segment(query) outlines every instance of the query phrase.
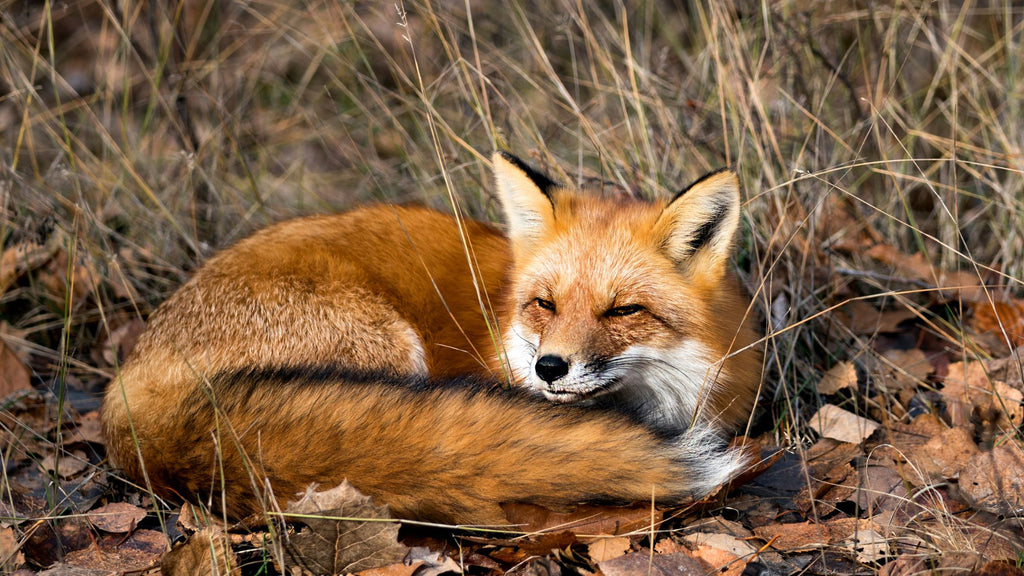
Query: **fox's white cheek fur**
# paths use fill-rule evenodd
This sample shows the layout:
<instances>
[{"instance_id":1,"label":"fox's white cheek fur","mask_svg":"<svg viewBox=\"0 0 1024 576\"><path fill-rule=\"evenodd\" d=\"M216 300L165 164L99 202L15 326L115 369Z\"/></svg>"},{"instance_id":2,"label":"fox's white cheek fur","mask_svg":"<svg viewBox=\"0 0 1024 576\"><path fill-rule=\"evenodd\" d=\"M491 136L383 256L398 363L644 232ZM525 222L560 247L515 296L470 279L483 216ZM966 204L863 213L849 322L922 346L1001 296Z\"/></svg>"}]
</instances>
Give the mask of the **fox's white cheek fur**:
<instances>
[{"instance_id":1,"label":"fox's white cheek fur","mask_svg":"<svg viewBox=\"0 0 1024 576\"><path fill-rule=\"evenodd\" d=\"M506 359L516 381L531 388L538 388L538 381L535 377L532 367L535 354L540 339L534 335L528 335L520 323L513 323L510 330L506 336L504 344Z\"/></svg>"},{"instance_id":2,"label":"fox's white cheek fur","mask_svg":"<svg viewBox=\"0 0 1024 576\"><path fill-rule=\"evenodd\" d=\"M685 427L693 420L694 412L706 404L709 396L714 393L716 379L719 375L719 366L712 358L711 350L697 341L689 340L667 350L643 346L634 346L627 349L620 355L621 362L615 362L624 372L615 376L626 381L625 386L641 386L653 397L657 412L654 416L655 420L667 424Z\"/></svg>"}]
</instances>

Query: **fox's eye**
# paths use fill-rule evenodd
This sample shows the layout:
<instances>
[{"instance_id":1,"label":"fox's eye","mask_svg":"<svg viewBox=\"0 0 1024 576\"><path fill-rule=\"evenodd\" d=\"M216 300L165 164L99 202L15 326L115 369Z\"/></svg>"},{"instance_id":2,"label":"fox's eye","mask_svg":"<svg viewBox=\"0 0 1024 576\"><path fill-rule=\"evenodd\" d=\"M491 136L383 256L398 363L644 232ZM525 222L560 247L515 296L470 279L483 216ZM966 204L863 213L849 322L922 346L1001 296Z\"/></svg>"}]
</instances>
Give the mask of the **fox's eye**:
<instances>
[{"instance_id":1,"label":"fox's eye","mask_svg":"<svg viewBox=\"0 0 1024 576\"><path fill-rule=\"evenodd\" d=\"M551 311L555 311L555 304L551 301L539 298L535 298L533 302L539 307L545 310Z\"/></svg>"},{"instance_id":2,"label":"fox's eye","mask_svg":"<svg viewBox=\"0 0 1024 576\"><path fill-rule=\"evenodd\" d=\"M619 306L608 309L605 313L605 317L619 317L632 315L644 310L643 306L636 304Z\"/></svg>"}]
</instances>

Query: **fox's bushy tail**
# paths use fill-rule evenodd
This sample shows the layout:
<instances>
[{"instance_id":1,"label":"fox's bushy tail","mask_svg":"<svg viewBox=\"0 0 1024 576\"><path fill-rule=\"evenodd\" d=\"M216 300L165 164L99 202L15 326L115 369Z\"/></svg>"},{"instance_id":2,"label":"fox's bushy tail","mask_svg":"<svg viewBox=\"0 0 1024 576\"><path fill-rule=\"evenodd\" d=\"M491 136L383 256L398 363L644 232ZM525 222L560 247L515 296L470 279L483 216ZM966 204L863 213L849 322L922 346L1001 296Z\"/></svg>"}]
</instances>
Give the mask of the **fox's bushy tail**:
<instances>
[{"instance_id":1,"label":"fox's bushy tail","mask_svg":"<svg viewBox=\"0 0 1024 576\"><path fill-rule=\"evenodd\" d=\"M379 503L388 504L395 517L458 524L504 524L500 503L525 502L561 510L581 502L630 502L655 500L667 504L701 497L737 473L744 461L712 428L701 425L667 438L617 411L554 405L519 390L478 382L441 383L347 372L335 366L225 371L193 389L172 411L135 410L134 419L138 451L123 418L108 418L106 423L111 452L130 476L140 479L143 465L157 493L212 500L215 512L222 505L230 516L241 518L290 499L314 481L327 488L347 480ZM118 402L116 393L107 401Z\"/></svg>"}]
</instances>

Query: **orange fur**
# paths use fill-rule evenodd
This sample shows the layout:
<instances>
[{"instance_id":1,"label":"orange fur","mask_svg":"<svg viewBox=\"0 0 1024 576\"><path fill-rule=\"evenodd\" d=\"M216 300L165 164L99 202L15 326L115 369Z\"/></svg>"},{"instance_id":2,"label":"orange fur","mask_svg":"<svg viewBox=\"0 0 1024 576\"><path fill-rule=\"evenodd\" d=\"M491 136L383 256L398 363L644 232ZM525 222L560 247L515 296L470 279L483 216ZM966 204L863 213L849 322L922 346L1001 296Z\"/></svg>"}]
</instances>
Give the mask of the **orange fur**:
<instances>
[{"instance_id":1,"label":"orange fur","mask_svg":"<svg viewBox=\"0 0 1024 576\"><path fill-rule=\"evenodd\" d=\"M588 500L649 500L675 501L706 492L739 466L736 454L725 450L705 421L731 428L748 416L758 382L759 352L750 349L714 366L715 374L701 374L709 400L689 431L671 427L639 410L556 405L524 393L478 383L474 378L500 380L505 359L494 351L526 327L548 351L612 357L630 343L669 349L681 339L699 341L717 359L751 344L756 337L744 315L746 305L721 256L731 249L731 234L715 252L687 254L663 252L681 227L671 213L675 204L616 203L545 186L551 183L509 156L495 155L499 190L509 221L511 241L486 223L464 222L422 207L370 206L339 215L302 218L269 227L216 256L152 315L148 328L104 398L103 421L110 456L133 480L149 482L159 495L214 496L233 517L249 514L293 496L312 482L335 486L345 478L402 517L466 523L501 523L501 502L530 502L557 508ZM642 299L644 310L612 319L602 315L626 297ZM561 316L535 306L544 293L559 303ZM427 378L463 382L428 383Z\"/></svg>"}]
</instances>

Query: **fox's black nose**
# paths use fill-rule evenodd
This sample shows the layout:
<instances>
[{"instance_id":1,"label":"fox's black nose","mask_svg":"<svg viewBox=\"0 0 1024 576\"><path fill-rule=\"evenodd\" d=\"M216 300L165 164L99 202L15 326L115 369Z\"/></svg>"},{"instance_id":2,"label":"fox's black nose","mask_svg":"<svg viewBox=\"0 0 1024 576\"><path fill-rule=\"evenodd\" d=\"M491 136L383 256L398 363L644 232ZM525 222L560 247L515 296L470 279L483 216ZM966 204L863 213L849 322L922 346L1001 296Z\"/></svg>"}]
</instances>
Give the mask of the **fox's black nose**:
<instances>
[{"instance_id":1,"label":"fox's black nose","mask_svg":"<svg viewBox=\"0 0 1024 576\"><path fill-rule=\"evenodd\" d=\"M546 355L541 357L536 361L535 372L540 378L546 382L551 383L561 378L567 374L569 369L569 364L562 357L555 355Z\"/></svg>"}]
</instances>

